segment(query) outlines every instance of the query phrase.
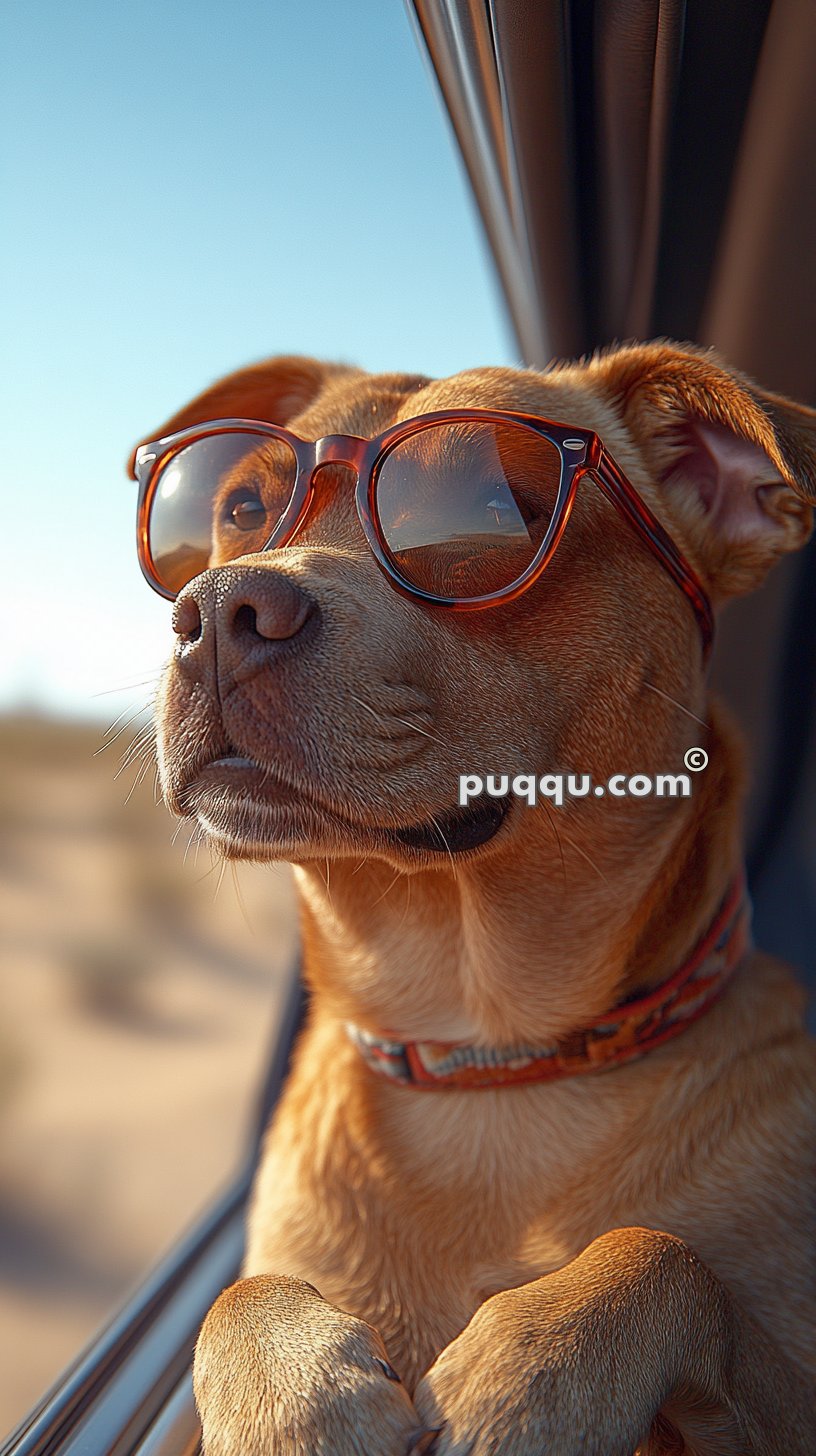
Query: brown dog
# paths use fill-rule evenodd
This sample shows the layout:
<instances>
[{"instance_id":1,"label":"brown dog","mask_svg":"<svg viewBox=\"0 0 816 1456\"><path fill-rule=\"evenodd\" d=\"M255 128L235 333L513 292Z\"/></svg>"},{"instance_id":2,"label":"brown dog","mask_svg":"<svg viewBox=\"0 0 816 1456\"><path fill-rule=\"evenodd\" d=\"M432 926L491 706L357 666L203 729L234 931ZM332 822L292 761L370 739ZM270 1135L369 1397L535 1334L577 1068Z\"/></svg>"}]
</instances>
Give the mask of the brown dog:
<instances>
[{"instance_id":1,"label":"brown dog","mask_svg":"<svg viewBox=\"0 0 816 1456\"><path fill-rule=\"evenodd\" d=\"M707 696L696 620L677 585L590 480L582 481L563 540L542 577L515 601L492 610L448 613L393 591L368 549L353 505L353 471L332 465L318 505L290 545L218 563L185 586L176 605L177 646L158 699L159 758L165 797L176 813L194 815L225 856L293 861L300 899L310 1011L256 1180L243 1278L218 1299L199 1336L194 1378L208 1456L284 1453L385 1456L432 1448L442 1456L692 1453L816 1453L816 1208L814 1204L814 1050L802 1028L802 995L787 968L750 948L679 1034L655 1039L591 1066L618 1002L649 1007L714 927L740 861L741 751L733 727ZM164 432L227 416L280 423L307 442L340 433L371 438L396 421L450 408L522 411L596 432L719 604L758 585L777 558L807 540L816 492L816 414L763 391L703 351L663 343L617 350L542 373L482 368L439 382L284 358L253 367L216 384L169 422ZM517 801L475 845L456 797L463 772L646 774L678 769L694 745L710 756L689 797L587 797L531 808ZM365 1037L495 1048L558 1045L558 1075L505 1085L409 1087L373 1071Z\"/></svg>"}]
</instances>

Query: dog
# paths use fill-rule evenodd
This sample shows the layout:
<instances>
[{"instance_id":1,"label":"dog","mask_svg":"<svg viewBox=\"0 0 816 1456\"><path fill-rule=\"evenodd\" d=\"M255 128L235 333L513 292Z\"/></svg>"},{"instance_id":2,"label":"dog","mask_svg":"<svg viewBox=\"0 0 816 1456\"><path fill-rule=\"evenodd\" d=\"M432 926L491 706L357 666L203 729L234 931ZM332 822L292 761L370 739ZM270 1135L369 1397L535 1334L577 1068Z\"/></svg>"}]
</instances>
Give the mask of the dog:
<instances>
[{"instance_id":1,"label":"dog","mask_svg":"<svg viewBox=\"0 0 816 1456\"><path fill-rule=\"evenodd\" d=\"M193 1378L207 1456L436 1452L438 1456L632 1456L632 1452L806 1456L816 1453L815 1056L803 1026L803 993L788 968L751 946L740 874L744 755L737 729L706 689L706 611L758 586L777 559L808 540L816 501L816 412L767 392L701 347L663 341L619 346L541 371L481 367L440 381L282 356L229 375L177 412L154 438L181 435L164 488L166 536L141 546L174 602L175 647L156 699L160 784L171 811L194 818L222 856L294 863L310 1007L254 1183L242 1277L218 1297L198 1337ZM513 416L510 467L502 444L491 468L508 475L528 421L558 422L561 455L594 437L630 486L629 516L579 467L558 547L522 590L467 608L397 579L410 553L372 548L371 498L356 487L370 439L459 410L459 442L479 434L479 411ZM708 761L687 795L591 794L531 805L510 794L458 802L460 775L591 772L593 784L678 769L699 750ZM256 435L250 455L204 481L223 526L202 525L196 552L170 518L191 441L213 421L266 421L305 445ZM416 435L410 489L455 500L455 450L440 435ZM285 540L270 550L257 531L283 510ZM131 459L151 481L163 446L150 445ZM294 511L295 449L309 485ZM499 487L485 504L498 517L511 508ZM403 529L395 487L391 530ZM647 544L663 530L662 560Z\"/></svg>"}]
</instances>

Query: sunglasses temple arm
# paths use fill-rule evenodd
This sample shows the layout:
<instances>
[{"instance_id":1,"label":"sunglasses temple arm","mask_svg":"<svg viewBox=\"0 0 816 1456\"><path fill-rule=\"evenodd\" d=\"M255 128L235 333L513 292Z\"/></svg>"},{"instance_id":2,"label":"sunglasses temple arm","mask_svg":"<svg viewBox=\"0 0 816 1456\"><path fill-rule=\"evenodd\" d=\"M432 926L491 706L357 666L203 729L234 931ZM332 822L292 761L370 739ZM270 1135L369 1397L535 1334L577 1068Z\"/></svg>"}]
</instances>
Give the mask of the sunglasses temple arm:
<instances>
[{"instance_id":1,"label":"sunglasses temple arm","mask_svg":"<svg viewBox=\"0 0 816 1456\"><path fill-rule=\"evenodd\" d=\"M602 450L598 463L592 467L592 473L607 497L625 517L663 562L664 566L690 602L695 612L703 639L704 661L709 657L714 635L714 616L709 598L696 573L680 552L671 538L643 500L636 493L621 469L606 451Z\"/></svg>"}]
</instances>

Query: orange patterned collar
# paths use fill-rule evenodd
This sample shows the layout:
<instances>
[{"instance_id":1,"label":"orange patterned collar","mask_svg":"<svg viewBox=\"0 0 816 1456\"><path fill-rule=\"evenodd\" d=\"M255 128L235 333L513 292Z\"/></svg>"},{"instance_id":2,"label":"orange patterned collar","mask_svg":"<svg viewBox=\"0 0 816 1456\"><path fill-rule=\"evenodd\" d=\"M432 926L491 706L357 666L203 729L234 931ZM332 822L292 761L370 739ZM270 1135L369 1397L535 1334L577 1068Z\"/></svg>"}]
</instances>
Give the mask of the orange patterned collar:
<instances>
[{"instance_id":1,"label":"orange patterned collar","mask_svg":"<svg viewBox=\"0 0 816 1456\"><path fill-rule=\"evenodd\" d=\"M630 996L589 1026L546 1045L519 1045L495 1048L461 1042L399 1041L390 1036L370 1033L349 1022L345 1030L371 1069L399 1084L434 1090L493 1088L553 1080L610 1068L634 1060L677 1035L706 1012L720 996L750 945L750 905L742 873L732 883L712 923L686 962L660 985L640 996Z\"/></svg>"}]
</instances>

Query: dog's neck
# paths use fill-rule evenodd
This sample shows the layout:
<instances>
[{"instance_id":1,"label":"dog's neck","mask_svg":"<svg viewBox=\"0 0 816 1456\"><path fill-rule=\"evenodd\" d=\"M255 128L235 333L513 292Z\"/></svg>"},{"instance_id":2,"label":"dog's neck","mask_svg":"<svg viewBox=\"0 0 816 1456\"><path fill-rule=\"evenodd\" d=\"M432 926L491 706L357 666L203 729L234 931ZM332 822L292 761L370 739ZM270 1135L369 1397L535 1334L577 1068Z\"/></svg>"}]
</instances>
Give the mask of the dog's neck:
<instances>
[{"instance_id":1,"label":"dog's neck","mask_svg":"<svg viewBox=\"0 0 816 1456\"><path fill-rule=\"evenodd\" d=\"M710 766L684 816L668 813L662 832L650 830L647 843L625 857L594 842L592 856L565 837L555 859L535 845L527 855L516 847L462 863L401 875L383 863L345 861L298 867L307 983L325 1011L371 1032L388 1030L406 1040L467 1040L490 1046L550 1041L590 1024L628 994L657 985L685 960L712 920L739 863L741 765L732 730L713 711Z\"/></svg>"}]
</instances>

